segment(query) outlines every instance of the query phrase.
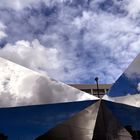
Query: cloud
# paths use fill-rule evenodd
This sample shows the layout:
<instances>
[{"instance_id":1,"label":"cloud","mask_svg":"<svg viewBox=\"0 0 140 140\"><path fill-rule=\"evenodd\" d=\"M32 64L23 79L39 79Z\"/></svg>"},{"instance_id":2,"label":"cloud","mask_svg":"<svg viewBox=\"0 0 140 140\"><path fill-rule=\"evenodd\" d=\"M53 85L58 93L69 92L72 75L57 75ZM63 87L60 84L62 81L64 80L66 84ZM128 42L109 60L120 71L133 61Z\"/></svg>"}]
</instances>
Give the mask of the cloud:
<instances>
[{"instance_id":1,"label":"cloud","mask_svg":"<svg viewBox=\"0 0 140 140\"><path fill-rule=\"evenodd\" d=\"M7 34L5 32L6 26L2 23L0 21L0 40L1 40L6 37L7 37Z\"/></svg>"},{"instance_id":2,"label":"cloud","mask_svg":"<svg viewBox=\"0 0 140 140\"><path fill-rule=\"evenodd\" d=\"M18 11L23 9L27 7L32 7L32 5L36 5L42 2L46 4L48 6L50 6L54 4L59 3L70 1L72 0L36 0L38 1L32 0L24 0L24 2L21 0L16 0L10 1L12 0L8 0L4 1L6 0L1 0L0 7L3 8L11 8Z\"/></svg>"},{"instance_id":3,"label":"cloud","mask_svg":"<svg viewBox=\"0 0 140 140\"><path fill-rule=\"evenodd\" d=\"M58 59L58 53L57 49L53 48L46 48L40 44L38 40L33 40L32 42L21 40L22 41L18 41L14 44L6 44L6 46L2 48L0 52L0 56L2 56L2 57L13 61L24 66L35 70L39 70L44 69L44 70L51 69L56 69L61 66L60 65Z\"/></svg>"},{"instance_id":4,"label":"cloud","mask_svg":"<svg viewBox=\"0 0 140 140\"><path fill-rule=\"evenodd\" d=\"M140 71L139 72L140 68L140 64L139 66L140 62L139 64L140 60L140 54L138 55L137 56L127 69L126 69L124 73L126 77L130 80L134 80L138 82L139 81Z\"/></svg>"},{"instance_id":5,"label":"cloud","mask_svg":"<svg viewBox=\"0 0 140 140\"><path fill-rule=\"evenodd\" d=\"M0 7L2 8L6 7L7 8L12 8L16 10L20 10L26 7L30 6L30 4L34 3L38 3L33 0L25 0L24 2L21 0L14 0L12 1L8 0L4 1L6 0L1 0ZM40 0L37 1L40 2Z\"/></svg>"},{"instance_id":6,"label":"cloud","mask_svg":"<svg viewBox=\"0 0 140 140\"><path fill-rule=\"evenodd\" d=\"M138 83L137 89L140 93L140 83Z\"/></svg>"},{"instance_id":7,"label":"cloud","mask_svg":"<svg viewBox=\"0 0 140 140\"><path fill-rule=\"evenodd\" d=\"M46 71L53 78L69 83L94 83L94 77L99 76L101 83L110 83L114 82L128 65L140 51L139 45L140 35L139 37L140 30L138 18L133 18L138 16L138 12L132 12L130 6L132 2L136 4L136 0L129 2L127 0L123 1L113 0L109 2L105 0L86 1L79 2L78 0L72 1L68 0L62 1L55 0L51 1L48 0L44 1L43 0L35 1L30 0L23 2L19 0L17 1L6 1L2 1L0 5L0 15L2 23L7 27L4 31L7 36L1 44L2 48L0 51L0 56L37 71L45 73ZM14 53L14 56L10 55Z\"/></svg>"},{"instance_id":8,"label":"cloud","mask_svg":"<svg viewBox=\"0 0 140 140\"><path fill-rule=\"evenodd\" d=\"M129 15L135 18L139 13L140 11L140 6L139 8L140 2L139 0L131 0L133 1L129 1L128 3L129 4L125 6L127 11L128 11Z\"/></svg>"}]
</instances>

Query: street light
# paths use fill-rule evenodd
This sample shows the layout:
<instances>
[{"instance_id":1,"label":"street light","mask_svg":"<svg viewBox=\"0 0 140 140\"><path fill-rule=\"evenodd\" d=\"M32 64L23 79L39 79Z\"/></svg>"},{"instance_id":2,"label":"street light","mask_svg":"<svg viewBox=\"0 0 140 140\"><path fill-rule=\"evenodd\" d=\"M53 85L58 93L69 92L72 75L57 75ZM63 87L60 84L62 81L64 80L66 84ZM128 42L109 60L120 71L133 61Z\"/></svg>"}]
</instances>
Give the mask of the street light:
<instances>
[{"instance_id":1,"label":"street light","mask_svg":"<svg viewBox=\"0 0 140 140\"><path fill-rule=\"evenodd\" d=\"M97 90L98 98L100 98L99 91L99 87L98 82L99 78L97 77L95 77L96 84L97 86Z\"/></svg>"}]
</instances>

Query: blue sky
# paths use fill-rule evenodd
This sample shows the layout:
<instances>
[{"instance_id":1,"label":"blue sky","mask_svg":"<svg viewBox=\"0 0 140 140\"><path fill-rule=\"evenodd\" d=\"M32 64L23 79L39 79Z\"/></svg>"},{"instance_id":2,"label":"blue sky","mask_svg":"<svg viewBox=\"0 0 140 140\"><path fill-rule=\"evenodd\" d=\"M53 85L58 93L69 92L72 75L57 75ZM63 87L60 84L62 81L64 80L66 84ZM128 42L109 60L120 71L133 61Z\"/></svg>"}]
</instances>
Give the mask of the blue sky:
<instances>
[{"instance_id":1,"label":"blue sky","mask_svg":"<svg viewBox=\"0 0 140 140\"><path fill-rule=\"evenodd\" d=\"M94 83L94 77L98 76L100 80L100 83L113 83L120 75L140 51L140 21L139 17L140 9L140 0L130 0L132 1L124 0L23 0L1 0L0 7L0 56L10 60L26 67L43 73L46 73L54 79L67 83Z\"/></svg>"}]
</instances>

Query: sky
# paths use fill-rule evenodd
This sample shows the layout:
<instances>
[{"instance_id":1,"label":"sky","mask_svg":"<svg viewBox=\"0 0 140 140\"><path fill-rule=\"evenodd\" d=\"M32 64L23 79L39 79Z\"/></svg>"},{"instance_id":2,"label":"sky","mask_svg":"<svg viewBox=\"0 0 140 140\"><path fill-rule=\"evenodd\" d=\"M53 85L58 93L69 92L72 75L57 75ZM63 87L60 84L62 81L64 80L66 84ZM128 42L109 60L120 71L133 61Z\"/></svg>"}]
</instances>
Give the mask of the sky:
<instances>
[{"instance_id":1,"label":"sky","mask_svg":"<svg viewBox=\"0 0 140 140\"><path fill-rule=\"evenodd\" d=\"M0 57L8 59L16 63L36 71L46 74L55 79L67 83L95 83L94 78L98 75L100 83L113 83L122 73L137 55L140 51L140 11L140 0L65 0L1 0L0 5Z\"/></svg>"}]
</instances>

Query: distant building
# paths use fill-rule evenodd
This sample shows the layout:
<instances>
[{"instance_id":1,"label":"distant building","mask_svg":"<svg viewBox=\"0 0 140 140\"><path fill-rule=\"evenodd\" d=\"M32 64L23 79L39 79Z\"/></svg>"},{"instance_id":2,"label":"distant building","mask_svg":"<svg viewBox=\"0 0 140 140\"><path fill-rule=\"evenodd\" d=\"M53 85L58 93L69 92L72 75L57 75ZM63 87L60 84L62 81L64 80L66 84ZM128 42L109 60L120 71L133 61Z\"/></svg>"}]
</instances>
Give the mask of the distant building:
<instances>
[{"instance_id":1,"label":"distant building","mask_svg":"<svg viewBox=\"0 0 140 140\"><path fill-rule=\"evenodd\" d=\"M70 86L74 87L80 90L88 93L93 95L98 96L97 87L97 85L95 84L70 84ZM110 88L111 88L112 84L99 84L99 93L100 97L101 97L107 93Z\"/></svg>"}]
</instances>

